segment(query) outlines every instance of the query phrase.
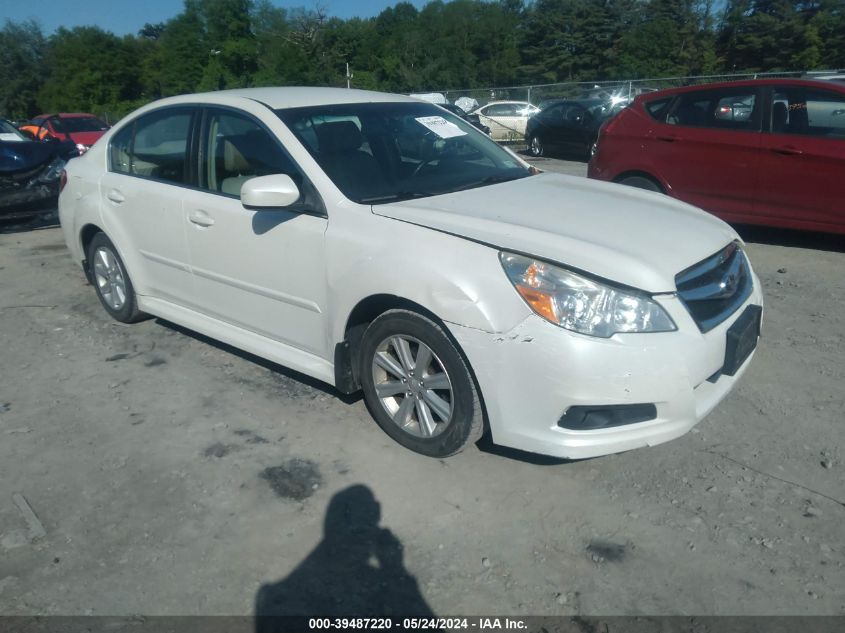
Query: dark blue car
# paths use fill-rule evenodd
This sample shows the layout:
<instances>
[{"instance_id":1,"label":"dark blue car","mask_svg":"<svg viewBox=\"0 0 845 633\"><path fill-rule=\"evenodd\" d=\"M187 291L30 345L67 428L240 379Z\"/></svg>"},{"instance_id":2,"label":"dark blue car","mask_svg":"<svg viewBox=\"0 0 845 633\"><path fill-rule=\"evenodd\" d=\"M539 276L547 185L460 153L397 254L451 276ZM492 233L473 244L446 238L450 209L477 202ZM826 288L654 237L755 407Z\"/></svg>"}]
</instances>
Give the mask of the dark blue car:
<instances>
[{"instance_id":1,"label":"dark blue car","mask_svg":"<svg viewBox=\"0 0 845 633\"><path fill-rule=\"evenodd\" d=\"M66 162L79 154L74 142L51 139L41 141L29 139L6 120L0 119L0 219L4 220L29 217L37 214L56 203L59 187L59 181Z\"/></svg>"}]
</instances>

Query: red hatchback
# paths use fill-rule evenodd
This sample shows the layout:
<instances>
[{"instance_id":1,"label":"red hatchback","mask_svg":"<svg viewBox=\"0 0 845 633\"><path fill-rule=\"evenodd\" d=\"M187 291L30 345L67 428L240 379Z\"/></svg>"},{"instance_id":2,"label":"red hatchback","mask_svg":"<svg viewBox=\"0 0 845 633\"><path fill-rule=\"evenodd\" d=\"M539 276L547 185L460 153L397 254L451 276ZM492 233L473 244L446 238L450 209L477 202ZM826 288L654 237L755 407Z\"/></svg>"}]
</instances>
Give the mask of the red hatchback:
<instances>
[{"instance_id":1,"label":"red hatchback","mask_svg":"<svg viewBox=\"0 0 845 633\"><path fill-rule=\"evenodd\" d=\"M109 129L108 125L93 114L85 113L59 113L57 114L43 114L36 117L29 123L19 128L40 139L49 136L65 140L73 140L80 152L84 153Z\"/></svg>"},{"instance_id":2,"label":"red hatchback","mask_svg":"<svg viewBox=\"0 0 845 633\"><path fill-rule=\"evenodd\" d=\"M758 224L845 234L845 84L809 80L771 79L702 85L644 94L602 127L588 171L589 177L660 191L704 209L730 222Z\"/></svg>"}]
</instances>

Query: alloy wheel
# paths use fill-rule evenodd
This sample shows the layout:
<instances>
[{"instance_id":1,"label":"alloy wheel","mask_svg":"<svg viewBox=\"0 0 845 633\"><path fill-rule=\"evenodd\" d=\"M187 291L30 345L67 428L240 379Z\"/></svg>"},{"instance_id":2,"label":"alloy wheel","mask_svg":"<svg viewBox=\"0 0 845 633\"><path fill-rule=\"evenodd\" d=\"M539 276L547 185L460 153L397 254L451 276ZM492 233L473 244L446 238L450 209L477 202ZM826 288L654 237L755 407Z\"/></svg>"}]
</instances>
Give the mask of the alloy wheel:
<instances>
[{"instance_id":1,"label":"alloy wheel","mask_svg":"<svg viewBox=\"0 0 845 633\"><path fill-rule=\"evenodd\" d=\"M375 392L388 415L397 426L414 437L429 438L437 436L445 431L452 419L453 411L453 389L451 380L442 362L428 345L413 337L404 335L392 335L383 340L376 349L372 364L372 373Z\"/></svg>"},{"instance_id":2,"label":"alloy wheel","mask_svg":"<svg viewBox=\"0 0 845 633\"><path fill-rule=\"evenodd\" d=\"M106 247L98 247L94 254L93 272L98 291L104 300L113 310L118 311L122 309L127 299L126 281L121 267L114 253Z\"/></svg>"}]
</instances>

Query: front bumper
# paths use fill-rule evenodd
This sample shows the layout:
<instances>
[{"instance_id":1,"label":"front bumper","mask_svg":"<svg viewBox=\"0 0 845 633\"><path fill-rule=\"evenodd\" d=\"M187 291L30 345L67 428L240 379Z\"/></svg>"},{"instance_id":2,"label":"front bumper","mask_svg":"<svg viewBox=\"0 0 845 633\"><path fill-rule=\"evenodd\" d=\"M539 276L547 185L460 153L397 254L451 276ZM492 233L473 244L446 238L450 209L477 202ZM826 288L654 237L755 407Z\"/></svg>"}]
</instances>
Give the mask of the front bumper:
<instances>
[{"instance_id":1,"label":"front bumper","mask_svg":"<svg viewBox=\"0 0 845 633\"><path fill-rule=\"evenodd\" d=\"M0 218L9 219L30 217L42 212L48 207L54 207L58 198L58 182L52 183L40 183L31 187L11 190L0 191Z\"/></svg>"},{"instance_id":2,"label":"front bumper","mask_svg":"<svg viewBox=\"0 0 845 633\"><path fill-rule=\"evenodd\" d=\"M588 458L663 443L686 433L724 399L747 369L753 353L733 376L722 375L714 378L725 362L726 332L749 305L762 305L759 280L754 276L754 290L746 302L722 324L702 335L680 300L673 295L655 296L679 327L675 332L644 334L618 334L605 340L569 332L533 315L508 333L492 334L456 325L449 326L474 370L486 407L494 444L564 458ZM557 425L562 415L572 406L624 405L650 403L656 406L657 418L648 421L596 430L570 430Z\"/></svg>"},{"instance_id":3,"label":"front bumper","mask_svg":"<svg viewBox=\"0 0 845 633\"><path fill-rule=\"evenodd\" d=\"M43 212L46 206L56 206L59 190L59 177L66 162L58 157L51 160L25 173L0 175L0 216L5 219L20 218L31 216Z\"/></svg>"}]
</instances>

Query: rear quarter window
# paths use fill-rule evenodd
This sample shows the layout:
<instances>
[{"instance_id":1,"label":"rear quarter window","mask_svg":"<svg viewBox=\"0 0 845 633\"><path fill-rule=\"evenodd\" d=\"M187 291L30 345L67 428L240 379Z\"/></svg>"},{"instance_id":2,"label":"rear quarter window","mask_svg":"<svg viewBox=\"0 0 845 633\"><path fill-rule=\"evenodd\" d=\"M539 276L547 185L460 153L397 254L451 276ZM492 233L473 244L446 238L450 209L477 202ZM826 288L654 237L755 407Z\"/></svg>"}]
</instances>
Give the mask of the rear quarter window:
<instances>
[{"instance_id":1,"label":"rear quarter window","mask_svg":"<svg viewBox=\"0 0 845 633\"><path fill-rule=\"evenodd\" d=\"M647 113L654 119L665 124L669 109L673 99L673 97L666 97L666 98L645 102L644 107Z\"/></svg>"}]
</instances>

